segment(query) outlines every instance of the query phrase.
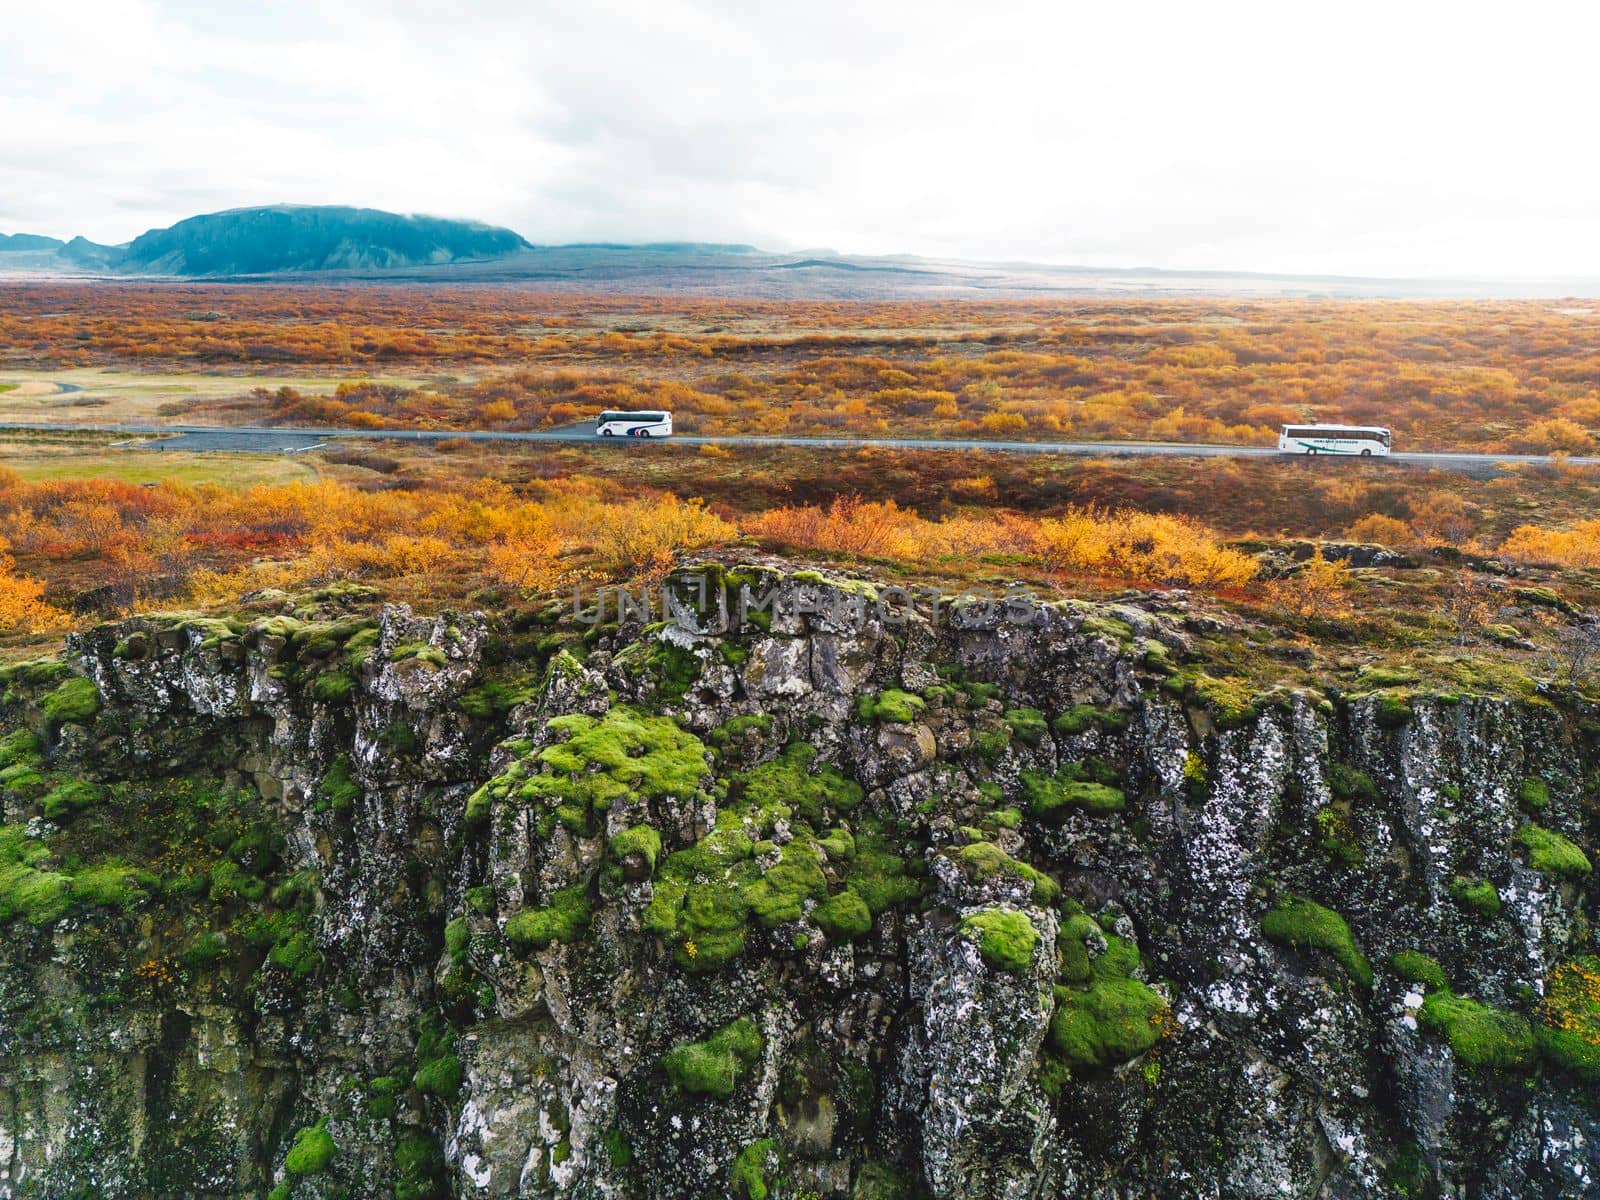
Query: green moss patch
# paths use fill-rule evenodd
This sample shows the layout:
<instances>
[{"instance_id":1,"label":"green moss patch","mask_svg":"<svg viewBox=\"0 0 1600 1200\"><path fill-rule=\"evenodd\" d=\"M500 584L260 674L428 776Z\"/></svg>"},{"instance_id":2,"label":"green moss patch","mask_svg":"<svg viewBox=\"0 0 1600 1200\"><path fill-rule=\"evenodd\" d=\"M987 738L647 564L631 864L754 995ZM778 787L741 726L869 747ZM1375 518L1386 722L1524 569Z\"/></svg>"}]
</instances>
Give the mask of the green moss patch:
<instances>
[{"instance_id":1,"label":"green moss patch","mask_svg":"<svg viewBox=\"0 0 1600 1200\"><path fill-rule=\"evenodd\" d=\"M978 841L961 847L945 849L941 854L955 862L970 879L982 880L1004 875L1014 877L1028 884L1033 899L1042 904L1051 904L1060 896L1060 886L1055 880L1028 864L1012 858L992 842Z\"/></svg>"},{"instance_id":2,"label":"green moss patch","mask_svg":"<svg viewBox=\"0 0 1600 1200\"><path fill-rule=\"evenodd\" d=\"M1336 799L1354 803L1373 802L1379 799L1379 792L1374 782L1367 773L1348 764L1334 763L1329 767L1328 780L1331 792Z\"/></svg>"},{"instance_id":3,"label":"green moss patch","mask_svg":"<svg viewBox=\"0 0 1600 1200\"><path fill-rule=\"evenodd\" d=\"M1322 806L1314 815L1319 847L1325 855L1339 865L1348 869L1354 869L1361 866L1365 857L1348 811L1340 804Z\"/></svg>"},{"instance_id":4,"label":"green moss patch","mask_svg":"<svg viewBox=\"0 0 1600 1200\"><path fill-rule=\"evenodd\" d=\"M67 680L43 698L41 708L46 718L54 724L77 723L87 722L99 712L102 704L100 694L92 681L82 676Z\"/></svg>"},{"instance_id":5,"label":"green moss patch","mask_svg":"<svg viewBox=\"0 0 1600 1200\"><path fill-rule=\"evenodd\" d=\"M1471 1068L1513 1071L1529 1070L1537 1057L1537 1048L1532 1027L1527 1019L1519 1014L1503 1011L1457 995L1446 988L1429 992L1418 1015L1419 1025L1445 1037L1458 1060Z\"/></svg>"},{"instance_id":6,"label":"green moss patch","mask_svg":"<svg viewBox=\"0 0 1600 1200\"><path fill-rule=\"evenodd\" d=\"M227 938L223 934L213 931L208 931L197 935L184 952L182 957L186 965L193 969L202 969L215 963L226 957L228 952Z\"/></svg>"},{"instance_id":7,"label":"green moss patch","mask_svg":"<svg viewBox=\"0 0 1600 1200\"><path fill-rule=\"evenodd\" d=\"M320 1174L329 1166L336 1152L334 1140L326 1127L326 1117L315 1125L299 1129L283 1165L289 1174L302 1177Z\"/></svg>"},{"instance_id":8,"label":"green moss patch","mask_svg":"<svg viewBox=\"0 0 1600 1200\"><path fill-rule=\"evenodd\" d=\"M921 887L872 819L859 820L856 833L841 825L816 833L822 819L849 813L860 801L861 789L830 766L817 766L813 747L796 743L781 756L733 780L713 830L691 846L669 854L661 864L644 920L645 928L673 942L677 964L694 973L715 971L745 950L752 922L767 929L811 917L835 937L856 937L868 931L872 915L920 894ZM788 838L780 846L767 839L782 823L788 823ZM838 872L849 869L837 895Z\"/></svg>"},{"instance_id":9,"label":"green moss patch","mask_svg":"<svg viewBox=\"0 0 1600 1200\"><path fill-rule=\"evenodd\" d=\"M1518 830L1513 840L1527 852L1528 864L1539 873L1559 879L1580 880L1588 876L1592 868L1589 859L1582 849L1560 834L1529 823Z\"/></svg>"},{"instance_id":10,"label":"green moss patch","mask_svg":"<svg viewBox=\"0 0 1600 1200\"><path fill-rule=\"evenodd\" d=\"M772 718L765 713L737 715L711 731L705 740L719 750L744 742L758 741L772 730ZM724 652L723 657L727 657L726 651L733 648L730 643L723 643L721 648Z\"/></svg>"},{"instance_id":11,"label":"green moss patch","mask_svg":"<svg viewBox=\"0 0 1600 1200\"><path fill-rule=\"evenodd\" d=\"M65 915L70 908L69 875L52 867L53 860L45 843L27 837L24 826L0 826L0 924L21 916L34 926L50 925Z\"/></svg>"},{"instance_id":12,"label":"green moss patch","mask_svg":"<svg viewBox=\"0 0 1600 1200\"><path fill-rule=\"evenodd\" d=\"M344 643L344 661L350 669L359 669L367 664L373 656L381 637L381 632L376 626L369 626L353 633Z\"/></svg>"},{"instance_id":13,"label":"green moss patch","mask_svg":"<svg viewBox=\"0 0 1600 1200\"><path fill-rule=\"evenodd\" d=\"M1317 949L1329 954L1355 979L1364 987L1371 988L1374 977L1370 963L1358 948L1347 923L1339 914L1306 898L1289 896L1262 917L1262 932L1271 940L1298 950Z\"/></svg>"},{"instance_id":14,"label":"green moss patch","mask_svg":"<svg viewBox=\"0 0 1600 1200\"><path fill-rule=\"evenodd\" d=\"M1430 991L1448 988L1448 981L1440 964L1429 956L1413 949L1397 952L1391 959L1391 966L1397 975L1406 980L1417 983Z\"/></svg>"},{"instance_id":15,"label":"green moss patch","mask_svg":"<svg viewBox=\"0 0 1600 1200\"><path fill-rule=\"evenodd\" d=\"M919 898L923 889L922 881L912 870L914 860L908 860L891 842L881 829L872 824L863 823L858 828L855 840L855 855L847 881L849 889L859 895L874 916ZM914 865L921 867L920 859Z\"/></svg>"},{"instance_id":16,"label":"green moss patch","mask_svg":"<svg viewBox=\"0 0 1600 1200\"><path fill-rule=\"evenodd\" d=\"M1259 712L1256 692L1248 680L1232 677L1214 677L1200 671L1189 680L1187 694L1190 699L1203 705L1219 729L1239 728L1255 718ZM1177 679L1183 676L1174 676L1170 679Z\"/></svg>"},{"instance_id":17,"label":"green moss patch","mask_svg":"<svg viewBox=\"0 0 1600 1200\"><path fill-rule=\"evenodd\" d=\"M779 1144L772 1139L761 1139L742 1149L735 1159L730 1172L730 1186L732 1195L738 1200L766 1200L770 1193L767 1178L768 1172L776 1169L779 1161Z\"/></svg>"},{"instance_id":18,"label":"green moss patch","mask_svg":"<svg viewBox=\"0 0 1600 1200\"><path fill-rule=\"evenodd\" d=\"M19 765L37 767L43 763L43 747L37 736L30 730L24 728L13 731L0 740L0 770L6 770Z\"/></svg>"},{"instance_id":19,"label":"green moss patch","mask_svg":"<svg viewBox=\"0 0 1600 1200\"><path fill-rule=\"evenodd\" d=\"M1053 821L1063 820L1070 811L1076 809L1095 815L1108 815L1124 811L1127 799L1121 789L1086 778L1086 770L1077 764L1070 764L1052 776L1029 771L1022 772L1021 781L1030 812L1041 819Z\"/></svg>"},{"instance_id":20,"label":"green moss patch","mask_svg":"<svg viewBox=\"0 0 1600 1200\"><path fill-rule=\"evenodd\" d=\"M450 1026L439 1021L430 1021L422 1026L418 1037L413 1085L426 1094L433 1095L451 1103L457 1098L464 1076L463 1066L455 1052L456 1033Z\"/></svg>"},{"instance_id":21,"label":"green moss patch","mask_svg":"<svg viewBox=\"0 0 1600 1200\"><path fill-rule=\"evenodd\" d=\"M444 667L448 660L445 650L424 641L412 641L395 645L390 654L390 661L396 663L415 661L436 669Z\"/></svg>"},{"instance_id":22,"label":"green moss patch","mask_svg":"<svg viewBox=\"0 0 1600 1200\"><path fill-rule=\"evenodd\" d=\"M442 1150L437 1138L431 1134L409 1134L396 1141L394 1155L395 1171L394 1200L439 1200L449 1194L446 1181L447 1169Z\"/></svg>"},{"instance_id":23,"label":"green moss patch","mask_svg":"<svg viewBox=\"0 0 1600 1200\"><path fill-rule=\"evenodd\" d=\"M870 931L872 926L872 913L867 904L855 890L848 888L818 905L811 916L829 936L837 940L847 940L861 937Z\"/></svg>"},{"instance_id":24,"label":"green moss patch","mask_svg":"<svg viewBox=\"0 0 1600 1200\"><path fill-rule=\"evenodd\" d=\"M726 810L719 812L715 829L690 847L668 854L655 883L653 897L642 918L645 929L676 942L675 957L680 965L694 972L715 971L744 950L749 909L743 888L759 876L759 867L751 859L753 846L738 815Z\"/></svg>"},{"instance_id":25,"label":"green moss patch","mask_svg":"<svg viewBox=\"0 0 1600 1200\"><path fill-rule=\"evenodd\" d=\"M69 870L59 864L46 843L28 836L23 825L0 826L0 925L20 917L35 926L49 926L67 915L73 906L126 907L141 901L161 882L155 874L111 860L89 864Z\"/></svg>"},{"instance_id":26,"label":"green moss patch","mask_svg":"<svg viewBox=\"0 0 1600 1200\"><path fill-rule=\"evenodd\" d=\"M287 937L275 943L269 951L268 957L270 962L286 973L294 980L301 980L313 975L323 961L322 956L309 932L298 928Z\"/></svg>"},{"instance_id":27,"label":"green moss patch","mask_svg":"<svg viewBox=\"0 0 1600 1200\"><path fill-rule=\"evenodd\" d=\"M598 719L577 713L549 720L547 728L568 735L565 741L546 747L537 754L537 761L557 773L604 777L613 796L627 790L648 798L693 796L707 770L706 750L698 738L681 728L671 718L646 716L628 708L618 706Z\"/></svg>"},{"instance_id":28,"label":"green moss patch","mask_svg":"<svg viewBox=\"0 0 1600 1200\"><path fill-rule=\"evenodd\" d=\"M1160 996L1143 983L1133 979L1102 980L1082 989L1063 988L1050 1028L1050 1040L1055 1053L1070 1066L1085 1069L1105 1068L1133 1059L1153 1048L1161 1037L1167 1008Z\"/></svg>"},{"instance_id":29,"label":"green moss patch","mask_svg":"<svg viewBox=\"0 0 1600 1200\"><path fill-rule=\"evenodd\" d=\"M343 670L331 669L318 673L312 684L312 693L317 700L329 703L336 703L347 698L353 693L355 686L355 679Z\"/></svg>"},{"instance_id":30,"label":"green moss patch","mask_svg":"<svg viewBox=\"0 0 1600 1200\"><path fill-rule=\"evenodd\" d=\"M1132 976L1140 964L1138 949L1133 943L1101 931L1098 923L1083 913L1069 914L1062 927L1063 977L1068 983L1055 989L1057 1006L1050 1025L1050 1045L1060 1064L1075 1070L1100 1069L1131 1060L1156 1046L1168 1024L1168 1007L1157 992ZM1088 943L1104 943L1104 950L1091 956Z\"/></svg>"},{"instance_id":31,"label":"green moss patch","mask_svg":"<svg viewBox=\"0 0 1600 1200\"><path fill-rule=\"evenodd\" d=\"M740 1017L703 1042L687 1042L676 1045L661 1057L660 1065L673 1085L684 1092L709 1095L721 1099L730 1098L739 1082L756 1066L764 1048L764 1040L754 1021L748 1017Z\"/></svg>"},{"instance_id":32,"label":"green moss patch","mask_svg":"<svg viewBox=\"0 0 1600 1200\"><path fill-rule=\"evenodd\" d=\"M1531 813L1547 808L1550 802L1549 788L1545 781L1537 777L1530 776L1522 781L1518 790L1518 802L1524 810Z\"/></svg>"},{"instance_id":33,"label":"green moss patch","mask_svg":"<svg viewBox=\"0 0 1600 1200\"><path fill-rule=\"evenodd\" d=\"M681 700L700 677L704 664L692 650L667 641L659 641L652 647L644 667L656 680L655 692L658 700L669 701Z\"/></svg>"},{"instance_id":34,"label":"green moss patch","mask_svg":"<svg viewBox=\"0 0 1600 1200\"><path fill-rule=\"evenodd\" d=\"M105 795L105 789L97 784L82 780L67 780L54 785L42 798L43 814L51 820L59 820L92 807L101 802Z\"/></svg>"},{"instance_id":35,"label":"green moss patch","mask_svg":"<svg viewBox=\"0 0 1600 1200\"><path fill-rule=\"evenodd\" d=\"M318 790L318 802L337 812L346 812L352 809L361 795L361 789L355 778L353 765L347 756L341 754L330 765L320 782Z\"/></svg>"},{"instance_id":36,"label":"green moss patch","mask_svg":"<svg viewBox=\"0 0 1600 1200\"><path fill-rule=\"evenodd\" d=\"M214 903L226 903L239 900L258 901L267 896L268 883L257 875L247 871L231 860L223 860L211 867L209 897Z\"/></svg>"},{"instance_id":37,"label":"green moss patch","mask_svg":"<svg viewBox=\"0 0 1600 1200\"><path fill-rule=\"evenodd\" d=\"M621 1128L611 1127L603 1136L602 1142L609 1162L613 1169L620 1171L630 1166L634 1160L634 1154L632 1146Z\"/></svg>"},{"instance_id":38,"label":"green moss patch","mask_svg":"<svg viewBox=\"0 0 1600 1200\"><path fill-rule=\"evenodd\" d=\"M29 801L41 797L49 787L49 780L40 768L41 764L19 762L0 770L0 789L15 800Z\"/></svg>"},{"instance_id":39,"label":"green moss patch","mask_svg":"<svg viewBox=\"0 0 1600 1200\"><path fill-rule=\"evenodd\" d=\"M1402 687L1415 684L1420 681L1420 675L1415 669L1406 666L1375 664L1362 670L1357 680L1357 687L1366 690L1375 690L1385 688Z\"/></svg>"},{"instance_id":40,"label":"green moss patch","mask_svg":"<svg viewBox=\"0 0 1600 1200\"><path fill-rule=\"evenodd\" d=\"M969 746L969 755L985 762L993 762L999 759L1011 744L1011 732L1009 726L1003 725L997 728L979 730L973 734Z\"/></svg>"},{"instance_id":41,"label":"green moss patch","mask_svg":"<svg viewBox=\"0 0 1600 1200\"><path fill-rule=\"evenodd\" d=\"M753 769L736 780L732 795L739 801L760 811L787 816L793 814L819 827L827 817L852 811L858 806L864 794L860 785L845 776L832 764L818 764L816 749L807 743L794 743L787 747L778 758Z\"/></svg>"},{"instance_id":42,"label":"green moss patch","mask_svg":"<svg viewBox=\"0 0 1600 1200\"><path fill-rule=\"evenodd\" d=\"M70 879L69 892L73 900L89 905L104 907L126 907L147 897L145 887L158 885L159 878L148 872L116 862L103 862L75 870Z\"/></svg>"},{"instance_id":43,"label":"green moss patch","mask_svg":"<svg viewBox=\"0 0 1600 1200\"><path fill-rule=\"evenodd\" d=\"M1373 712L1375 720L1379 726L1388 729L1398 729L1410 723L1414 718L1414 712L1404 693L1384 692L1378 695Z\"/></svg>"},{"instance_id":44,"label":"green moss patch","mask_svg":"<svg viewBox=\"0 0 1600 1200\"><path fill-rule=\"evenodd\" d=\"M1128 722L1128 715L1121 711L1081 703L1058 715L1052 723L1053 730L1062 735L1075 735L1096 727L1110 731L1119 731L1125 728Z\"/></svg>"},{"instance_id":45,"label":"green moss patch","mask_svg":"<svg viewBox=\"0 0 1600 1200\"><path fill-rule=\"evenodd\" d=\"M962 935L976 942L984 962L992 969L1014 973L1025 973L1030 969L1039 939L1037 929L1026 915L1013 909L990 908L963 918L960 927Z\"/></svg>"},{"instance_id":46,"label":"green moss patch","mask_svg":"<svg viewBox=\"0 0 1600 1200\"><path fill-rule=\"evenodd\" d=\"M540 689L540 680L533 676L520 676L514 678L484 682L462 693L457 702L462 711L475 718L487 720L536 698Z\"/></svg>"},{"instance_id":47,"label":"green moss patch","mask_svg":"<svg viewBox=\"0 0 1600 1200\"><path fill-rule=\"evenodd\" d=\"M805 914L806 902L826 900L829 887L823 869L823 853L812 841L796 838L781 846L779 861L744 888L745 899L753 914L768 928L787 922L798 920Z\"/></svg>"},{"instance_id":48,"label":"green moss patch","mask_svg":"<svg viewBox=\"0 0 1600 1200\"><path fill-rule=\"evenodd\" d=\"M1031 708L1017 708L1008 710L1004 714L1004 718L1014 738L1026 745L1036 747L1041 744L1047 728L1045 718L1039 710Z\"/></svg>"},{"instance_id":49,"label":"green moss patch","mask_svg":"<svg viewBox=\"0 0 1600 1200\"><path fill-rule=\"evenodd\" d=\"M612 838L610 844L611 851L618 859L623 859L636 854L645 864L648 870L653 873L656 868L662 846L661 834L651 825L640 824L627 828Z\"/></svg>"},{"instance_id":50,"label":"green moss patch","mask_svg":"<svg viewBox=\"0 0 1600 1200\"><path fill-rule=\"evenodd\" d=\"M1496 916L1501 910L1502 904L1498 891L1492 882L1477 878L1457 877L1448 887L1448 893L1452 900L1463 907L1486 917Z\"/></svg>"},{"instance_id":51,"label":"green moss patch","mask_svg":"<svg viewBox=\"0 0 1600 1200\"><path fill-rule=\"evenodd\" d=\"M546 815L545 833L558 821L579 833L588 833L595 813L607 811L619 799L630 796L639 798L692 797L708 771L707 750L700 740L667 717L651 717L620 705L599 718L576 713L550 719L546 728L566 738L536 751L512 742L522 755L470 797L466 808L469 821L486 819L492 802L513 799L539 807Z\"/></svg>"},{"instance_id":52,"label":"green moss patch","mask_svg":"<svg viewBox=\"0 0 1600 1200\"><path fill-rule=\"evenodd\" d=\"M392 1076L382 1076L371 1079L366 1086L366 1110L368 1115L378 1120L392 1120L398 1115L399 1097L407 1085L399 1078Z\"/></svg>"},{"instance_id":53,"label":"green moss patch","mask_svg":"<svg viewBox=\"0 0 1600 1200\"><path fill-rule=\"evenodd\" d=\"M506 921L504 932L507 938L514 943L541 950L556 941L572 942L582 938L593 915L586 885L578 884L553 892L546 906L518 911Z\"/></svg>"},{"instance_id":54,"label":"green moss patch","mask_svg":"<svg viewBox=\"0 0 1600 1200\"><path fill-rule=\"evenodd\" d=\"M860 720L870 723L894 723L905 724L915 722L926 709L926 702L923 697L897 689L889 689L876 695L864 694L858 698L857 713Z\"/></svg>"},{"instance_id":55,"label":"green moss patch","mask_svg":"<svg viewBox=\"0 0 1600 1200\"><path fill-rule=\"evenodd\" d=\"M833 863L844 863L854 858L856 853L855 838L849 829L841 826L828 830L825 835L818 839L817 844Z\"/></svg>"}]
</instances>

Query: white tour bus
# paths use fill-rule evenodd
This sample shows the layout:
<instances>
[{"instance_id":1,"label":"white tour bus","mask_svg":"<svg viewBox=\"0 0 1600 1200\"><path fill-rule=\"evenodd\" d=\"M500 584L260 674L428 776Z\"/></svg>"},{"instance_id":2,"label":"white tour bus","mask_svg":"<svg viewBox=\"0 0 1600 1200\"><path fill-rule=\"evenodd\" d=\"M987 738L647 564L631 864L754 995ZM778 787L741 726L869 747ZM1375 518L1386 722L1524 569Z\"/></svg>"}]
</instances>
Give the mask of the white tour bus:
<instances>
[{"instance_id":1,"label":"white tour bus","mask_svg":"<svg viewBox=\"0 0 1600 1200\"><path fill-rule=\"evenodd\" d=\"M1281 430L1278 448L1283 453L1375 456L1386 456L1390 454L1391 432L1388 428L1317 424L1319 425L1284 425Z\"/></svg>"},{"instance_id":2,"label":"white tour bus","mask_svg":"<svg viewBox=\"0 0 1600 1200\"><path fill-rule=\"evenodd\" d=\"M670 412L660 411L605 411L597 417L596 432L599 436L621 436L646 438L671 436L672 430L672 417Z\"/></svg>"}]
</instances>

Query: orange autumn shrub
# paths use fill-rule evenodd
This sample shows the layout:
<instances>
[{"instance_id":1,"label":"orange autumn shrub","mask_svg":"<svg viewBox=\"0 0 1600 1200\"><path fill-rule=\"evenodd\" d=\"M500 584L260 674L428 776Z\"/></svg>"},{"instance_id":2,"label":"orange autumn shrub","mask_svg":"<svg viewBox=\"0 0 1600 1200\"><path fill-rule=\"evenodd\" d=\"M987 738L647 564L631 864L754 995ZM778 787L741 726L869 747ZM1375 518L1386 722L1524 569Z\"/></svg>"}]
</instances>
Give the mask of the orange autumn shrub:
<instances>
[{"instance_id":1,"label":"orange autumn shrub","mask_svg":"<svg viewBox=\"0 0 1600 1200\"><path fill-rule=\"evenodd\" d=\"M493 542L485 550L484 573L496 583L518 589L530 595L553 590L564 582L568 572L563 570L559 542L553 539L528 536L512 536Z\"/></svg>"},{"instance_id":2,"label":"orange autumn shrub","mask_svg":"<svg viewBox=\"0 0 1600 1200\"><path fill-rule=\"evenodd\" d=\"M1075 507L1060 517L1041 520L1034 535L1037 559L1049 570L1111 575L1152 583L1215 587L1245 584L1256 578L1258 567L1253 557L1222 545L1214 531L1192 518L1163 514Z\"/></svg>"},{"instance_id":3,"label":"orange autumn shrub","mask_svg":"<svg viewBox=\"0 0 1600 1200\"><path fill-rule=\"evenodd\" d=\"M919 562L997 554L1024 554L1048 571L1110 575L1144 582L1215 586L1237 585L1254 579L1258 570L1252 557L1221 545L1215 532L1193 519L1168 515L1074 507L1058 518L1037 520L1006 514L952 517L932 522L891 502L866 502L857 497L836 498L829 507L797 506L769 510L745 520L744 531L774 547Z\"/></svg>"},{"instance_id":4,"label":"orange autumn shrub","mask_svg":"<svg viewBox=\"0 0 1600 1200\"><path fill-rule=\"evenodd\" d=\"M1308 618L1331 618L1349 616L1353 610L1348 597L1350 582L1348 563L1328 560L1319 545L1311 558L1285 577L1272 581L1267 590L1269 600L1292 615Z\"/></svg>"},{"instance_id":5,"label":"orange autumn shrub","mask_svg":"<svg viewBox=\"0 0 1600 1200\"><path fill-rule=\"evenodd\" d=\"M4 540L0 538L0 632L42 633L63 628L70 624L69 614L44 602L45 585L40 581L15 574L15 563Z\"/></svg>"},{"instance_id":6,"label":"orange autumn shrub","mask_svg":"<svg viewBox=\"0 0 1600 1200\"><path fill-rule=\"evenodd\" d=\"M728 541L737 535L737 527L705 508L701 499L682 500L671 493L654 499L629 501L607 506L608 510L592 530L593 543L608 568L620 572L659 567L663 556Z\"/></svg>"},{"instance_id":7,"label":"orange autumn shrub","mask_svg":"<svg viewBox=\"0 0 1600 1200\"><path fill-rule=\"evenodd\" d=\"M916 552L918 526L927 524L914 513L899 507L893 500L871 502L852 496L836 498L826 510L816 506L781 507L758 514L746 521L744 530L759 539L779 546L872 558L906 557Z\"/></svg>"},{"instance_id":8,"label":"orange autumn shrub","mask_svg":"<svg viewBox=\"0 0 1600 1200\"><path fill-rule=\"evenodd\" d=\"M1347 528L1346 536L1349 540L1365 543L1372 543L1388 547L1401 547L1415 544L1418 540L1415 531L1405 522L1382 514L1372 513L1356 521Z\"/></svg>"},{"instance_id":9,"label":"orange autumn shrub","mask_svg":"<svg viewBox=\"0 0 1600 1200\"><path fill-rule=\"evenodd\" d=\"M1575 567L1600 567L1600 518L1579 522L1566 530L1553 530L1527 525L1516 528L1501 546L1500 553L1517 560Z\"/></svg>"}]
</instances>

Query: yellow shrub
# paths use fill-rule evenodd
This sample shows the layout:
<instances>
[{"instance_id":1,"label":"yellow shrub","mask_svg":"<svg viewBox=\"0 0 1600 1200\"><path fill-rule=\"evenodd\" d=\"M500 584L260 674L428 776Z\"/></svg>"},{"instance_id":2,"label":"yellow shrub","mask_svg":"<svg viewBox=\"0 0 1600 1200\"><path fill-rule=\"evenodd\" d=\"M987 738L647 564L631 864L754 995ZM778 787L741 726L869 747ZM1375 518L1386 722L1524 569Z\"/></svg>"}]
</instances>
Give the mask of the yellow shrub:
<instances>
[{"instance_id":1,"label":"yellow shrub","mask_svg":"<svg viewBox=\"0 0 1600 1200\"><path fill-rule=\"evenodd\" d=\"M1566 530L1548 530L1529 525L1521 526L1514 530L1501 547L1501 553L1514 559L1580 567L1600 567L1600 518L1580 522Z\"/></svg>"},{"instance_id":2,"label":"yellow shrub","mask_svg":"<svg viewBox=\"0 0 1600 1200\"><path fill-rule=\"evenodd\" d=\"M1251 556L1222 546L1212 530L1192 518L1127 510L1108 511L1090 507L1071 509L1061 517L1040 520L1035 537L1038 556L1043 566L1056 571L1078 571L1127 577L1147 582L1207 586L1235 586L1254 580L1259 570Z\"/></svg>"}]
</instances>

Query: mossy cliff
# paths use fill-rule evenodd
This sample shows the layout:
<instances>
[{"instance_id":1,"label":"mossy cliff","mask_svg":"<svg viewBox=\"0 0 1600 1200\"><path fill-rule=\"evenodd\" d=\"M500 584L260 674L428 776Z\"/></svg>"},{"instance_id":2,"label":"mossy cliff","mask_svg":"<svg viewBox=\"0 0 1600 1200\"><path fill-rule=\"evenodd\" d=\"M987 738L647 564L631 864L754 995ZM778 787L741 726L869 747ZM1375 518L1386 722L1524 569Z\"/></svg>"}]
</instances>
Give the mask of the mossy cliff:
<instances>
[{"instance_id":1,"label":"mossy cliff","mask_svg":"<svg viewBox=\"0 0 1600 1200\"><path fill-rule=\"evenodd\" d=\"M1574 1197L1600 1190L1600 967L1594 933L1600 715L1578 698L1256 692L1198 658L1196 635L1213 627L1176 597L1140 604L967 606L887 621L866 587L803 574L714 568L714 600L775 585L778 602L729 630L713 615L671 625L583 624L550 609L418 618L353 587L267 600L233 618L143 618L76 637L61 659L5 668L0 736L0 1197L402 1198L457 1197Z\"/></svg>"}]
</instances>

